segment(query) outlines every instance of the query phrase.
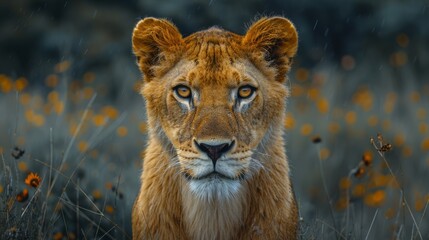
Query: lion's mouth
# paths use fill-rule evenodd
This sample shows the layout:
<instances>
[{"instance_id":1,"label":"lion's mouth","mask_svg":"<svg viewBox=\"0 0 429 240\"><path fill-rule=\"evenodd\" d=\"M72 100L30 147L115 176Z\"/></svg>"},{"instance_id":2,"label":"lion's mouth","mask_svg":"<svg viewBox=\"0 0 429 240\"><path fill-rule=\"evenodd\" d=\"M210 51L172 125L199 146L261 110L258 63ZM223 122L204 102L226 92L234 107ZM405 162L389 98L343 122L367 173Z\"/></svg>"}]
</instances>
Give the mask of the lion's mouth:
<instances>
[{"instance_id":1,"label":"lion's mouth","mask_svg":"<svg viewBox=\"0 0 429 240\"><path fill-rule=\"evenodd\" d=\"M245 175L244 173L241 174L235 177L230 177L223 174L219 172L215 171L214 171L212 172L211 172L202 176L197 176L199 177L193 176L191 176L191 175L187 173L183 173L184 177L188 180L211 180L209 179L217 180L215 179L224 180L240 180L244 179Z\"/></svg>"}]
</instances>

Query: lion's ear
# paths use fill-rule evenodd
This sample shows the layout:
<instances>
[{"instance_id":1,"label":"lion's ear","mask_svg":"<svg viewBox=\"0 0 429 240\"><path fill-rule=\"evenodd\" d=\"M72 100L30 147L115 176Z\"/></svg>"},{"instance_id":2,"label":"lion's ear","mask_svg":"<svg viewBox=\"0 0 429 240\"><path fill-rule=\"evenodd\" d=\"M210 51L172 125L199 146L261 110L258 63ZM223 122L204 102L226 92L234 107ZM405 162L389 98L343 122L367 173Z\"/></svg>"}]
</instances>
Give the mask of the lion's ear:
<instances>
[{"instance_id":1,"label":"lion's ear","mask_svg":"<svg viewBox=\"0 0 429 240\"><path fill-rule=\"evenodd\" d=\"M288 19L281 17L272 17L270 18L262 18L251 25L242 40L242 44L249 50L263 55L266 61L277 70L277 79L283 81L285 78L285 74L289 71L291 60L296 55L298 44L298 35L294 26Z\"/></svg>"},{"instance_id":2,"label":"lion's ear","mask_svg":"<svg viewBox=\"0 0 429 240\"><path fill-rule=\"evenodd\" d=\"M174 62L181 50L183 41L180 33L176 27L170 22L164 19L150 18L145 18L140 20L134 29L132 39L132 43L133 51L137 58L138 64L146 80L148 81L157 74L156 70L165 62Z\"/></svg>"}]
</instances>

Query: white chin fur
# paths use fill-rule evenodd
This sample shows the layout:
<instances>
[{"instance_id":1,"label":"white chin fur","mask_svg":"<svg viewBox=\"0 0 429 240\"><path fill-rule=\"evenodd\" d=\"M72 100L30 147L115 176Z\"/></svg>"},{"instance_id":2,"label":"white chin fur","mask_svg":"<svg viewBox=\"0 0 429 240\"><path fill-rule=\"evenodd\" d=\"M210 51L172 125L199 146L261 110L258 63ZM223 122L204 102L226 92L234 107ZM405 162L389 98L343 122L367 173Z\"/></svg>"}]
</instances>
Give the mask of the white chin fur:
<instances>
[{"instance_id":1,"label":"white chin fur","mask_svg":"<svg viewBox=\"0 0 429 240\"><path fill-rule=\"evenodd\" d=\"M190 180L188 182L191 193L201 200L208 200L208 201L216 199L217 200L226 200L232 198L237 195L240 189L241 185L240 180L235 180L220 178L205 178L207 179L195 180Z\"/></svg>"}]
</instances>

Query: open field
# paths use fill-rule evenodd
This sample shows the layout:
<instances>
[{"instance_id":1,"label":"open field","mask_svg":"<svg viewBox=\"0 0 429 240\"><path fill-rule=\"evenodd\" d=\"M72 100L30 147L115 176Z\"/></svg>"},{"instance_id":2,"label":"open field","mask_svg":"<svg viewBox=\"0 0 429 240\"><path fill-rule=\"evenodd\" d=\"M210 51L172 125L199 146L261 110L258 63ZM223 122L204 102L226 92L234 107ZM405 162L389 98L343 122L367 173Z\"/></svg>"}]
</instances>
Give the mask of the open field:
<instances>
[{"instance_id":1,"label":"open field","mask_svg":"<svg viewBox=\"0 0 429 240\"><path fill-rule=\"evenodd\" d=\"M304 17L296 13L283 13L294 21L300 33L302 47L287 81L291 91L288 101L285 135L295 191L300 208L302 239L429 239L429 69L429 33L419 21L429 18L429 6L419 1L408 4L399 2L382 5L356 1L344 7L351 15L332 20L323 18L324 13L314 12L315 19L304 14L306 5L297 5ZM65 12L58 25L52 24L41 32L43 43L38 50L27 49L32 60L25 59L25 52L10 50L21 45L19 35L40 24L51 13L48 6L32 13L25 0L16 4L6 5L6 9L16 12L19 19L16 42L9 36L1 40L0 97L0 239L129 239L131 235L130 215L133 202L137 194L142 163L140 157L146 143L147 131L144 101L138 93L141 80L130 49L130 33L137 19L134 12L121 5L115 13L113 3L105 5L92 1L64 6ZM274 11L270 9L248 10L235 19L226 13L227 20L204 18L201 24L226 24L230 20L236 22L228 27L235 29L243 26L243 18L252 19L257 12ZM80 20L75 22L66 12L85 8ZM223 2L210 2L207 12L223 6ZM392 12L401 14L401 19L383 18ZM4 34L8 28L10 22L1 22L0 29ZM179 27L186 25L186 18L176 17ZM144 14L168 14L168 7L165 12L152 10ZM93 32L79 34L86 24ZM184 31L191 32L200 26L191 25ZM253 8L260 6L259 1L249 1ZM192 17L202 17L193 10L188 14ZM272 4L274 10L281 3ZM111 32L118 31L121 38Z\"/></svg>"}]
</instances>

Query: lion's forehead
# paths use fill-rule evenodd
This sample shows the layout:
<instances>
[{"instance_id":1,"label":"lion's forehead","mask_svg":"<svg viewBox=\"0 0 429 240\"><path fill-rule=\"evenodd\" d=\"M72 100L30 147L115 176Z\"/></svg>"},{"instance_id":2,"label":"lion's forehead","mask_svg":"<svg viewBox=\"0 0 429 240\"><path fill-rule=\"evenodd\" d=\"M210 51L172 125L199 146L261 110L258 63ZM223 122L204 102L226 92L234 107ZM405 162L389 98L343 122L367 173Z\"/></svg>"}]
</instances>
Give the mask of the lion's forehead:
<instances>
[{"instance_id":1,"label":"lion's forehead","mask_svg":"<svg viewBox=\"0 0 429 240\"><path fill-rule=\"evenodd\" d=\"M244 83L259 86L267 80L263 73L256 68L248 59L242 58L237 58L235 62L232 63L228 61L224 62L222 65L215 69L208 67L209 64L202 62L197 62L184 58L179 61L164 77L164 79L168 79L170 83L174 85L177 82L183 82L196 89L201 89L206 87L213 88L223 88L230 89L238 87Z\"/></svg>"},{"instance_id":2,"label":"lion's forehead","mask_svg":"<svg viewBox=\"0 0 429 240\"><path fill-rule=\"evenodd\" d=\"M246 54L241 44L242 36L217 28L212 28L207 30L195 33L185 38L186 50L177 63L173 67L164 77L170 80L174 83L176 81L181 81L186 83L195 88L213 87L220 88L234 88L238 86L243 82L252 83L256 85L262 80L266 78L259 68L256 67Z\"/></svg>"},{"instance_id":3,"label":"lion's forehead","mask_svg":"<svg viewBox=\"0 0 429 240\"><path fill-rule=\"evenodd\" d=\"M240 44L242 37L236 34L217 28L211 28L204 31L197 32L185 38L184 41L186 45L186 53L189 58L196 59L213 63L215 68L218 62L222 62L227 59L232 60L242 57L243 53L242 48Z\"/></svg>"}]
</instances>

